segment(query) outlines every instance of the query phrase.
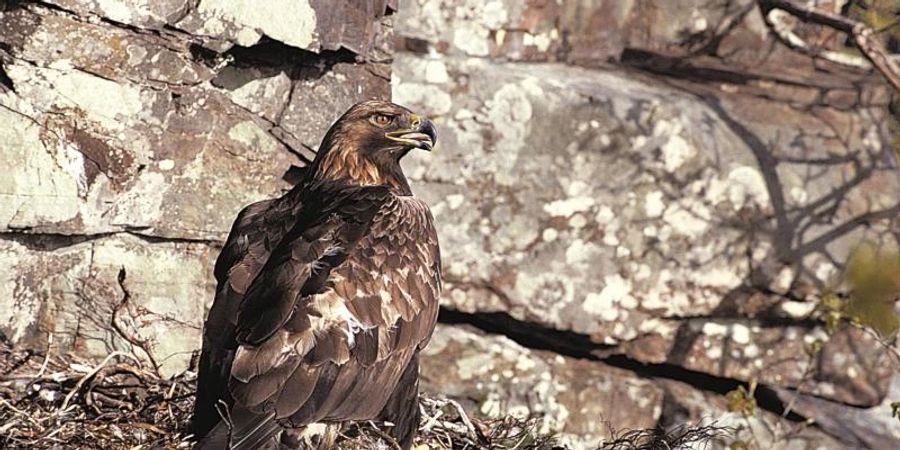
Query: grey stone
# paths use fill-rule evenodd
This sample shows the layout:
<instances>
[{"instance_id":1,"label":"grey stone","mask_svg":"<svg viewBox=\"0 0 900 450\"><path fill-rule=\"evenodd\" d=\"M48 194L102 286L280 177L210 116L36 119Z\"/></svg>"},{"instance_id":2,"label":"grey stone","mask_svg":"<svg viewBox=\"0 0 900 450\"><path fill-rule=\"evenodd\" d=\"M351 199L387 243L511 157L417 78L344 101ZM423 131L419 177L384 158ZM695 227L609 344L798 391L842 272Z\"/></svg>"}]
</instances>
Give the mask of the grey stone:
<instances>
[{"instance_id":1,"label":"grey stone","mask_svg":"<svg viewBox=\"0 0 900 450\"><path fill-rule=\"evenodd\" d=\"M17 345L68 353L101 359L111 351L128 351L167 376L187 369L191 353L199 348L200 327L213 294L212 264L237 212L246 204L278 195L291 185L283 179L293 165L303 165L303 144L314 149L329 123L351 104L363 99L389 97L390 67L383 62L365 62L369 56L382 60L391 29L382 0L342 5L352 23L346 33L317 34L314 15L281 15L278 22L268 20L269 8L242 8L226 2L142 2L107 0L83 2L59 1L25 2L0 8L0 82L0 157L10 172L0 179L0 250L4 261L14 261L0 283L0 332ZM200 15L208 22L210 35L192 35L173 27ZM266 34L267 40L254 48L234 44L255 44L255 33ZM334 12L317 3L319 20ZM259 62L254 59L286 56L285 60ZM303 1L287 7L313 10ZM366 54L335 49L343 45ZM340 27L335 16L327 24Z\"/></svg>"},{"instance_id":2,"label":"grey stone","mask_svg":"<svg viewBox=\"0 0 900 450\"><path fill-rule=\"evenodd\" d=\"M845 437L844 441L856 446L870 448L890 448L900 441L900 427L898 427L892 404L900 393L900 377L895 372L890 385L890 391L883 402L875 407L866 409L855 408L816 397L806 392L798 392L779 389L776 394L785 402L789 402L797 412L814 420L816 424L833 435Z\"/></svg>"},{"instance_id":3,"label":"grey stone","mask_svg":"<svg viewBox=\"0 0 900 450\"><path fill-rule=\"evenodd\" d=\"M45 350L48 342L52 343L51 351L101 359L114 350L134 355L152 368L156 363L161 374L169 376L186 370L193 351L200 340L201 319L210 300L214 282L209 264L218 249L201 243L152 242L125 233L89 239L60 237L34 239L26 235L0 240L0 253L4 260L16 260L17 264L4 273L0 291L6 300L0 306L0 331L14 342Z\"/></svg>"},{"instance_id":4,"label":"grey stone","mask_svg":"<svg viewBox=\"0 0 900 450\"><path fill-rule=\"evenodd\" d=\"M220 42L247 47L257 44L264 36L296 48L317 52L324 50L337 50L343 47L363 57L367 56L373 48L377 35L381 30L381 19L388 10L388 2L384 0L357 1L343 0L277 0L269 2L263 7L250 0L200 0L196 7L191 9L173 25L192 34Z\"/></svg>"},{"instance_id":5,"label":"grey stone","mask_svg":"<svg viewBox=\"0 0 900 450\"><path fill-rule=\"evenodd\" d=\"M803 423L788 422L776 414L757 408L752 414L746 415L738 411L732 411L727 401L721 396L700 391L684 383L671 380L657 381L664 391L663 423L670 428L711 425L730 429L730 433L710 443L709 449L726 449L739 448L740 443L753 448L762 448L776 450L839 450L847 448L847 444L832 437L816 427ZM845 407L850 410L855 408Z\"/></svg>"},{"instance_id":6,"label":"grey stone","mask_svg":"<svg viewBox=\"0 0 900 450\"><path fill-rule=\"evenodd\" d=\"M541 433L559 431L563 442L575 448L593 448L600 441L610 437L610 429L636 429L652 427L661 413L662 390L651 382L637 377L630 372L594 362L565 357L550 352L529 350L504 337L483 335L463 327L440 325L423 355L422 381L424 390L457 399L477 416L494 418L512 415L519 417L541 417Z\"/></svg>"},{"instance_id":7,"label":"grey stone","mask_svg":"<svg viewBox=\"0 0 900 450\"><path fill-rule=\"evenodd\" d=\"M116 0L48 0L47 3L72 12L82 17L92 19L96 17L135 27L154 29L159 29L166 25L176 21L190 10L192 4L197 3L193 0L156 0L150 1Z\"/></svg>"},{"instance_id":8,"label":"grey stone","mask_svg":"<svg viewBox=\"0 0 900 450\"><path fill-rule=\"evenodd\" d=\"M16 89L0 95L6 138L2 149L10 163L21 168L15 176L0 181L0 190L9 200L0 205L0 230L27 230L40 233L91 234L136 230L151 236L207 240L223 240L236 211L245 204L277 194L288 186L281 178L292 164L302 164L290 146L302 144L285 139L284 131L301 135L312 149L332 120L351 104L366 98L387 98L389 67L345 62L332 71L329 66L313 67L297 83L304 92L289 104L294 83L286 73L271 69L244 69L230 63L211 68L192 54L191 42L182 36L144 33L33 5L1 13L0 22L11 31L0 38L11 49L4 68ZM277 126L286 114L283 129ZM323 92L316 102L314 92ZM341 83L346 90L334 89Z\"/></svg>"},{"instance_id":9,"label":"grey stone","mask_svg":"<svg viewBox=\"0 0 900 450\"><path fill-rule=\"evenodd\" d=\"M400 12L398 24L405 37L427 42L430 47L448 55L486 57L518 61L554 61L593 66L621 59L626 50L674 56L694 56L707 46L714 46L726 31L737 25L743 47L761 48L765 40L765 30L760 21L740 21L754 6L751 0L724 3L690 0L659 2L642 2L615 0L524 1L508 0L481 1L469 0L450 3L439 0L409 1Z\"/></svg>"},{"instance_id":10,"label":"grey stone","mask_svg":"<svg viewBox=\"0 0 900 450\"><path fill-rule=\"evenodd\" d=\"M896 202L900 189L890 149L877 122L863 122L858 133L839 139L813 113L780 109L775 102L720 91L719 97L702 97L612 69L588 70L563 65L486 62L482 59L399 54L395 68L394 99L437 116L443 145L431 155L409 159L407 169L434 210L446 255L447 302L466 312L507 311L518 319L591 336L599 344L615 346L646 362L667 362L743 380L758 378L792 387L807 365L803 347L826 337L819 326L802 325L819 293L835 278L853 245L869 238L896 247L889 221L900 209ZM865 390L833 388L833 374L820 373L821 395L854 404L876 405L887 389L884 371L865 371ZM796 276L782 284L808 304L763 293L779 276L776 260L799 268ZM834 122L856 127L860 116L879 115L878 105L859 111L827 110ZM884 359L884 351L876 343L860 340L870 358ZM838 153L848 160L824 166L817 162ZM772 367L763 356L768 352L772 362L792 354L792 359ZM858 359L844 347L841 359ZM722 336L708 340L703 330ZM749 357L759 367L746 366Z\"/></svg>"},{"instance_id":11,"label":"grey stone","mask_svg":"<svg viewBox=\"0 0 900 450\"><path fill-rule=\"evenodd\" d=\"M774 389L797 389L808 395L804 417L862 414L844 427L787 425L766 410L746 419L729 412L722 397L675 381L659 380L667 390L661 422L671 419L666 410L677 404L692 411L681 419L717 418L756 434L759 448L840 448L861 443L845 436L888 436L899 425L866 424L862 417L879 412L888 399L892 369L888 349L852 327L826 334L817 306L823 293L838 287L843 262L858 243L871 240L888 249L899 247L891 222L900 214L900 179L896 177L897 159L884 118L887 93L881 79L834 65L826 65L774 43L754 2L585 2L448 2L412 1L396 18L401 49L394 63L394 99L433 115L442 139L434 153L406 161L417 191L433 205L445 254L446 301L450 308L474 314L501 311L538 328L573 331L591 339L595 355L625 355L635 362L657 364L661 375L686 369L730 380L755 381ZM811 42L834 42L812 26L795 30Z\"/></svg>"}]
</instances>

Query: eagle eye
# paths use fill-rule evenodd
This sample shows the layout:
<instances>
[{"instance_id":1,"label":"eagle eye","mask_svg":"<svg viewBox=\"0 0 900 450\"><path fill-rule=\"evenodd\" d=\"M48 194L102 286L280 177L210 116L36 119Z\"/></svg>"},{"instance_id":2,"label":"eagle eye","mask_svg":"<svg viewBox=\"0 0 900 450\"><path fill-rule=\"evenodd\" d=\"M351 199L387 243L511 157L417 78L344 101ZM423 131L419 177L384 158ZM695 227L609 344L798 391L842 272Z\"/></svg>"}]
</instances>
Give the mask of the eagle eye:
<instances>
[{"instance_id":1,"label":"eagle eye","mask_svg":"<svg viewBox=\"0 0 900 450\"><path fill-rule=\"evenodd\" d=\"M375 114L370 117L370 121L374 124L380 127L384 127L392 123L393 119L391 116L383 114Z\"/></svg>"}]
</instances>

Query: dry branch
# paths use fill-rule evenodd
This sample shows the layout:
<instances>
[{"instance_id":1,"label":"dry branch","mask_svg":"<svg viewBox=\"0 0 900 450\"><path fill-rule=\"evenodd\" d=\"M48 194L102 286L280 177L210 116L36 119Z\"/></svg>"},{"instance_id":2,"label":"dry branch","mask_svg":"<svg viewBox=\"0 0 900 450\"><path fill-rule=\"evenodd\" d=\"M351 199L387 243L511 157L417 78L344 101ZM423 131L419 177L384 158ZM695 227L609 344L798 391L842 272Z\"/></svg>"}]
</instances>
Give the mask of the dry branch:
<instances>
[{"instance_id":1,"label":"dry branch","mask_svg":"<svg viewBox=\"0 0 900 450\"><path fill-rule=\"evenodd\" d=\"M127 342L134 348L139 348L144 353L158 374L160 366L156 359L152 350L152 344L146 339L140 338L126 331L119 321L119 314L121 310L127 308L130 301L131 295L125 284L127 274L124 266L120 268L117 277L117 282L123 294L119 304L114 307L112 312L111 323L112 328Z\"/></svg>"},{"instance_id":2,"label":"dry branch","mask_svg":"<svg viewBox=\"0 0 900 450\"><path fill-rule=\"evenodd\" d=\"M900 70L890 58L886 49L876 35L876 31L862 23L841 15L821 10L789 0L759 0L759 4L767 23L776 35L785 45L817 57L826 57L826 52L808 45L794 35L790 34L770 18L770 13L774 10L781 10L805 22L826 26L849 35L861 53L887 81L895 90L900 91ZM827 59L840 63L849 64L845 61L830 57Z\"/></svg>"}]
</instances>

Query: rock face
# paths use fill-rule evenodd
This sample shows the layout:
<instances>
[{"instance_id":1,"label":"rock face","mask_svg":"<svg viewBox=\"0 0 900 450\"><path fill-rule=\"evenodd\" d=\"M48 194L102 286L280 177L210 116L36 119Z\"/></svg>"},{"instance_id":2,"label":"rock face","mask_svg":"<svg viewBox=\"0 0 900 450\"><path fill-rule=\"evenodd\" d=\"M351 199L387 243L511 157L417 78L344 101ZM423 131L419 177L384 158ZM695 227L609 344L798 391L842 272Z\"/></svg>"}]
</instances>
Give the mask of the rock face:
<instances>
[{"instance_id":1,"label":"rock face","mask_svg":"<svg viewBox=\"0 0 900 450\"><path fill-rule=\"evenodd\" d=\"M636 429L653 427L660 417L663 391L660 387L625 370L609 368L588 361L565 357L550 352L529 350L504 337L483 335L464 327L440 326L423 355L422 381L426 390L461 399L466 410L489 417L499 417L509 414L525 417L537 415L542 417L541 429L544 433L558 431L569 445L595 441L608 436L610 423L621 429Z\"/></svg>"},{"instance_id":2,"label":"rock face","mask_svg":"<svg viewBox=\"0 0 900 450\"><path fill-rule=\"evenodd\" d=\"M897 249L896 219L900 214L900 180L885 107L890 94L879 78L833 64L822 66L773 42L756 2L510 2L447 2L424 0L409 3L397 17L401 48L394 63L394 99L437 116L443 147L430 158L410 159L407 169L435 211L445 256L446 304L481 324L486 313L506 312L513 320L489 323L486 329L514 336L516 327L563 331L580 336L577 351L598 356L606 365L650 365L652 374L677 380L704 379L707 383L756 382L767 388L798 391L804 405L830 405L852 417L848 404L872 409L886 401L895 368L888 351L870 335L849 327L828 335L817 308L822 294L835 287L849 252L862 241ZM820 444L790 442L786 434L761 447L872 445L900 438L898 427L866 426L856 419L854 433L878 438L839 444L820 435L822 429L839 438L850 433L832 421L804 433L819 433ZM813 29L799 29L799 37L830 43ZM678 417L695 419L715 413L711 406ZM544 347L546 340L519 334L518 342ZM672 424L674 408L664 408L659 422ZM776 417L763 410L754 420L771 421ZM693 383L667 398L704 386ZM823 410L800 413L805 417L824 417ZM779 405L765 407L779 414Z\"/></svg>"},{"instance_id":3,"label":"rock face","mask_svg":"<svg viewBox=\"0 0 900 450\"><path fill-rule=\"evenodd\" d=\"M869 335L851 327L827 333L818 305L822 293L835 287L849 251L865 240L896 249L900 185L886 109L890 91L875 74L809 58L774 42L755 1L477 1L408 0L399 9L396 1L275 1L263 9L248 1L45 0L6 3L0 10L0 158L11 170L0 181L0 253L9 263L0 283L0 331L18 345L101 357L115 350L131 352L170 375L188 367L214 287L211 265L237 211L247 203L276 195L292 182L291 167L308 161L330 122L352 104L366 98L391 98L432 116L441 131L437 151L404 160L416 192L432 205L444 250L447 311L483 329L443 324L423 357L424 387L456 398L477 414L541 414L546 430L559 430L572 446L592 445L617 430L715 418L744 429L740 439L756 439L760 448L878 447L900 438L898 422L884 420L900 379L887 351ZM752 380L761 386L755 416L742 417L722 394ZM833 48L842 41L813 27L799 27L796 36ZM794 419L815 418L811 428L778 419L789 403Z\"/></svg>"},{"instance_id":4,"label":"rock face","mask_svg":"<svg viewBox=\"0 0 900 450\"><path fill-rule=\"evenodd\" d=\"M284 8L251 8L239 2L204 1L200 2L61 1L8 3L0 14L0 80L0 156L11 172L0 181L0 249L9 265L2 284L0 330L15 341L43 348L52 333L54 348L100 356L118 348L156 361L167 374L184 369L198 343L199 329L212 293L211 265L236 213L244 204L278 194L290 185L283 179L293 164L301 166L333 119L358 100L390 97L386 43L391 40L390 7L384 2L285 2Z\"/></svg>"}]
</instances>

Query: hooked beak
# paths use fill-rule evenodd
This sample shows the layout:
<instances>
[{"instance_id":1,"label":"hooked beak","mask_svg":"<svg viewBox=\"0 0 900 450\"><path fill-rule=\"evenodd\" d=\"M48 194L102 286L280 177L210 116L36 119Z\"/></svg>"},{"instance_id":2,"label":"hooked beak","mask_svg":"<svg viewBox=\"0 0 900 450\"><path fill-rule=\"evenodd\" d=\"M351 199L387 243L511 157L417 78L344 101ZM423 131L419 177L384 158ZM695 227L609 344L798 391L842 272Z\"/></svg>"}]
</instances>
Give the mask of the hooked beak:
<instances>
[{"instance_id":1,"label":"hooked beak","mask_svg":"<svg viewBox=\"0 0 900 450\"><path fill-rule=\"evenodd\" d=\"M387 133L384 135L389 139L417 148L428 151L432 150L436 142L436 130L433 124L430 120L424 118L419 120L414 120L414 124L417 121L419 125L407 130L400 130Z\"/></svg>"}]
</instances>

